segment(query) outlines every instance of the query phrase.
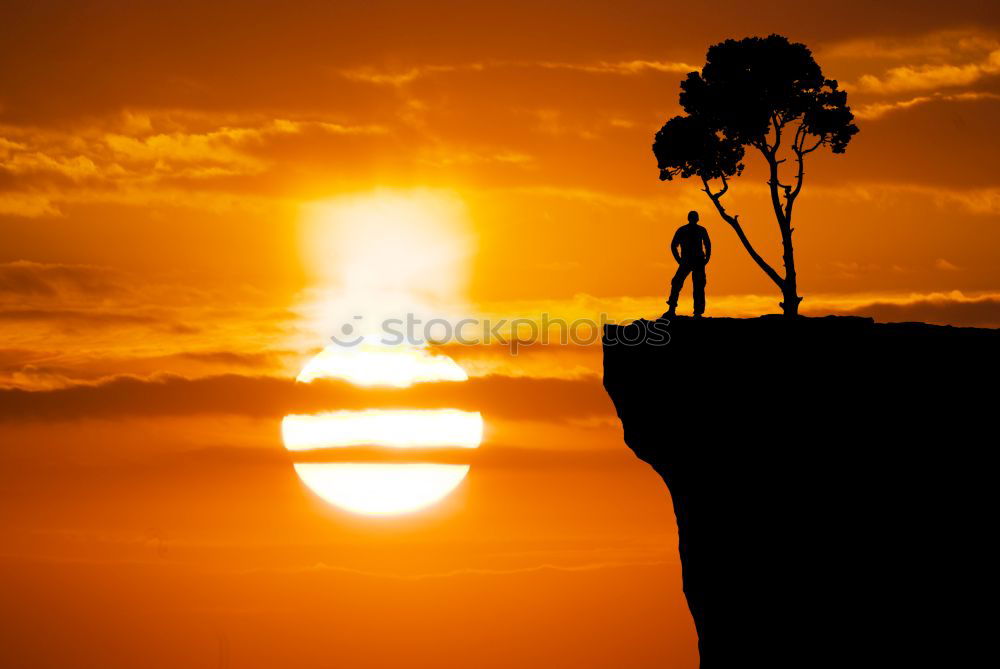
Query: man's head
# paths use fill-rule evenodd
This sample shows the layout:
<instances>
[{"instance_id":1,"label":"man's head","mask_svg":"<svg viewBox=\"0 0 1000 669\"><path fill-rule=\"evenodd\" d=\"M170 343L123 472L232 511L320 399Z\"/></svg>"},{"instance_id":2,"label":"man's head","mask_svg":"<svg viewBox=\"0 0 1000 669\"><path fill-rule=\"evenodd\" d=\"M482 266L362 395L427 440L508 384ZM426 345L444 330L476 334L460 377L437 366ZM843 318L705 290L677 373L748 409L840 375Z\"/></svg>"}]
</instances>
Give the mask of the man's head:
<instances>
[{"instance_id":1,"label":"man's head","mask_svg":"<svg viewBox=\"0 0 1000 669\"><path fill-rule=\"evenodd\" d=\"M691 224L696 224L699 220L699 215L697 211L690 211L688 215L688 222Z\"/></svg>"}]
</instances>

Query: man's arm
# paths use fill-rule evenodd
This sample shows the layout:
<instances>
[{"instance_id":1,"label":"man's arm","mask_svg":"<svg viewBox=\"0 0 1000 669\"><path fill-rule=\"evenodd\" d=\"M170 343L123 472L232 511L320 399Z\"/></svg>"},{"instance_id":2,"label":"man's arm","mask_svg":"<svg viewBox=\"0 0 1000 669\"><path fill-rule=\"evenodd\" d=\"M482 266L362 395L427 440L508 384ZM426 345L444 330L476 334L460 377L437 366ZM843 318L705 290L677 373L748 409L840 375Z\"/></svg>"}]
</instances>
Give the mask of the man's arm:
<instances>
[{"instance_id":1,"label":"man's arm","mask_svg":"<svg viewBox=\"0 0 1000 669\"><path fill-rule=\"evenodd\" d=\"M711 257L712 250L711 243L708 233L706 228L703 236L703 240L705 251L705 259L707 265Z\"/></svg>"},{"instance_id":2,"label":"man's arm","mask_svg":"<svg viewBox=\"0 0 1000 669\"><path fill-rule=\"evenodd\" d=\"M679 228L673 237L670 246L670 250L675 260L679 265L681 262L681 258L678 252L678 249L680 245L680 241L679 237L681 232Z\"/></svg>"}]
</instances>

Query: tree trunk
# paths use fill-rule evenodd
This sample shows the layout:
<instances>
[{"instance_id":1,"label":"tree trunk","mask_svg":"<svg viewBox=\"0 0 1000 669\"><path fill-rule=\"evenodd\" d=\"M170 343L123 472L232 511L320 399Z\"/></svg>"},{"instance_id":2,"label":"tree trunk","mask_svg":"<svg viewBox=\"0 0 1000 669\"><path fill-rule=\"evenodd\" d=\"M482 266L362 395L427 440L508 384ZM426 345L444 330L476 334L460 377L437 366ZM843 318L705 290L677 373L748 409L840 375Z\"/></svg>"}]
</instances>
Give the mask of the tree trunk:
<instances>
[{"instance_id":1,"label":"tree trunk","mask_svg":"<svg viewBox=\"0 0 1000 669\"><path fill-rule=\"evenodd\" d=\"M780 184L778 168L779 164L774 152L762 151L769 165L770 173L768 184L775 215L781 234L785 272L783 280L778 284L782 291L783 301L778 303L786 317L797 317L799 304L802 299L797 293L797 282L792 241L792 230L790 217L781 205L778 190Z\"/></svg>"},{"instance_id":2,"label":"tree trunk","mask_svg":"<svg viewBox=\"0 0 1000 669\"><path fill-rule=\"evenodd\" d=\"M792 242L792 229L789 224L781 225L783 253L783 260L785 268L785 276L781 285L783 300L779 305L786 317L798 317L799 302L803 299L797 293L797 280L794 259L794 252Z\"/></svg>"},{"instance_id":3,"label":"tree trunk","mask_svg":"<svg viewBox=\"0 0 1000 669\"><path fill-rule=\"evenodd\" d=\"M779 288L782 292L783 300L779 305L786 317L797 317L799 304L802 299L797 293L797 283L792 242L792 234L793 230L790 226L790 220L781 209L777 199L777 175L775 162L772 166L771 190L775 204L775 211L782 237L783 257L786 273L782 278L755 250L740 225L738 216L727 213L720 200L728 190L728 183L723 175L723 187L719 192L713 193L706 179L702 179L704 191L713 203L721 217L734 229L745 249L756 263Z\"/></svg>"}]
</instances>

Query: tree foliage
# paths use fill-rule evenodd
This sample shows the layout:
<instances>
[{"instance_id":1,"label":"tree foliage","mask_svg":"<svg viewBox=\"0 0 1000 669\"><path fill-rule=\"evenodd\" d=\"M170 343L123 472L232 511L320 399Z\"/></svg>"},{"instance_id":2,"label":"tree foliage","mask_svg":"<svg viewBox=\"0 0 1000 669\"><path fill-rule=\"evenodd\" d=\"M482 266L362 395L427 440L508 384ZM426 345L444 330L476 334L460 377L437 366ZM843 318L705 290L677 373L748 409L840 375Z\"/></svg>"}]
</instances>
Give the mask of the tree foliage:
<instances>
[{"instance_id":1,"label":"tree foliage","mask_svg":"<svg viewBox=\"0 0 1000 669\"><path fill-rule=\"evenodd\" d=\"M670 180L675 176L686 178L695 176L712 179L739 175L744 170L743 158L745 152L743 146L722 136L703 122L698 116L677 116L670 120L655 136L654 153L658 161L661 180Z\"/></svg>"}]
</instances>

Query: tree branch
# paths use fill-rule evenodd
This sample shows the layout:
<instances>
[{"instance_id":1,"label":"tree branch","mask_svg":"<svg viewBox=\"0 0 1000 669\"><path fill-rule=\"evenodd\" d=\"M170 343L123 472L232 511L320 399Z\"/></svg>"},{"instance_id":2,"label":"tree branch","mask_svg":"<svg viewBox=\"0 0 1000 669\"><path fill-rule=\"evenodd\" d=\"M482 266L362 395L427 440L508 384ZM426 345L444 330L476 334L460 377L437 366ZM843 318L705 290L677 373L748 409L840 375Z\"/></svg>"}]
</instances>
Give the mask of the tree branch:
<instances>
[{"instance_id":1,"label":"tree branch","mask_svg":"<svg viewBox=\"0 0 1000 669\"><path fill-rule=\"evenodd\" d=\"M804 177L804 156L814 151L826 141L826 136L820 136L819 140L809 149L803 149L807 133L800 126L799 130L796 134L799 141L793 144L793 151L795 152L798 165L795 188L789 192L788 186L785 193L786 203L784 210L786 223L791 225L793 205L796 199L800 193L802 188Z\"/></svg>"},{"instance_id":2,"label":"tree branch","mask_svg":"<svg viewBox=\"0 0 1000 669\"><path fill-rule=\"evenodd\" d=\"M810 148L802 151L803 155L813 152L826 142L826 135L820 137L820 139ZM804 144L804 138L803 141Z\"/></svg>"},{"instance_id":3,"label":"tree branch","mask_svg":"<svg viewBox=\"0 0 1000 669\"><path fill-rule=\"evenodd\" d=\"M707 180L702 179L704 186L705 191L713 201L719 200L724 195L725 195L729 188L729 184L724 174L721 178L723 185L723 187L718 193L714 194L710 191Z\"/></svg>"},{"instance_id":4,"label":"tree branch","mask_svg":"<svg viewBox=\"0 0 1000 669\"><path fill-rule=\"evenodd\" d=\"M805 126L804 122L800 122L799 126L797 127L795 137L793 141L793 149L801 150L806 136Z\"/></svg>"},{"instance_id":5,"label":"tree branch","mask_svg":"<svg viewBox=\"0 0 1000 669\"><path fill-rule=\"evenodd\" d=\"M798 167L796 178L796 187L790 192L786 190L786 195L785 218L790 225L792 217L792 211L794 203L802 188L804 176L804 152L800 149L795 150Z\"/></svg>"},{"instance_id":6,"label":"tree branch","mask_svg":"<svg viewBox=\"0 0 1000 669\"><path fill-rule=\"evenodd\" d=\"M767 183L770 191L772 204L779 226L783 229L786 225L785 213L779 198L778 189L780 185L779 172L779 162L775 160L773 156L765 154L770 170L770 175Z\"/></svg>"},{"instance_id":7,"label":"tree branch","mask_svg":"<svg viewBox=\"0 0 1000 669\"><path fill-rule=\"evenodd\" d=\"M756 251L746 236L738 219L738 215L730 215L725 209L720 200L728 190L729 186L726 177L722 176L723 187L719 192L713 193L707 180L702 177L703 189L712 201L721 217L733 228L744 247L751 257L765 273L780 289L784 289L784 280Z\"/></svg>"},{"instance_id":8,"label":"tree branch","mask_svg":"<svg viewBox=\"0 0 1000 669\"><path fill-rule=\"evenodd\" d=\"M772 156L776 155L781 143L781 124L780 124L776 113L771 113L771 121L773 125L775 134L775 141L770 150Z\"/></svg>"}]
</instances>

